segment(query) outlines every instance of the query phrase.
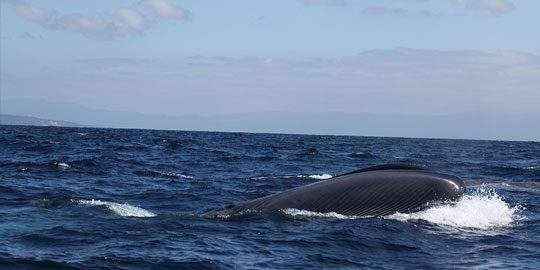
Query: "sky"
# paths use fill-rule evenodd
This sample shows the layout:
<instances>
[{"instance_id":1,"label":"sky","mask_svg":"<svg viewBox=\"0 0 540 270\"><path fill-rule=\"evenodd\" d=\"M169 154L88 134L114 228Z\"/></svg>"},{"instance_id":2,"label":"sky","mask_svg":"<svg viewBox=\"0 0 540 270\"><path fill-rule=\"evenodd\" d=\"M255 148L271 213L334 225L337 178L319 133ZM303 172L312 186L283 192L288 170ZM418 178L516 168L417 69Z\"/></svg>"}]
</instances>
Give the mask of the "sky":
<instances>
[{"instance_id":1,"label":"sky","mask_svg":"<svg viewBox=\"0 0 540 270\"><path fill-rule=\"evenodd\" d=\"M480 112L535 114L540 113L540 1L532 0L279 0L266 1L146 0L86 1L80 0L0 0L0 75L1 99L32 98L55 102L69 102L92 108L174 116L272 112L341 112L430 116Z\"/></svg>"}]
</instances>

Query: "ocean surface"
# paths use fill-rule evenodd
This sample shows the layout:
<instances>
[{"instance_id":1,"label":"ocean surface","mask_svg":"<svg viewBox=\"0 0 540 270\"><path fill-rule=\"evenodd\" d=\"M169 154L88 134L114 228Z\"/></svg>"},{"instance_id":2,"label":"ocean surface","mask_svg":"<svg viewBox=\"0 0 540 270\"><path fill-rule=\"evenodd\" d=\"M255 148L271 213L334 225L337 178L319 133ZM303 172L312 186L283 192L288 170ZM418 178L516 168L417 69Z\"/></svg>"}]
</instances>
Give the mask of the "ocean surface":
<instances>
[{"instance_id":1,"label":"ocean surface","mask_svg":"<svg viewBox=\"0 0 540 270\"><path fill-rule=\"evenodd\" d=\"M524 142L296 135L80 128L0 126L0 269L302 269L306 268L447 269L540 269L540 142ZM351 217L330 213L315 213L289 208L276 213L251 212L228 218L203 218L201 214L215 207L256 198L325 179L359 168L386 163L405 163L421 165L461 177L467 184L467 193L457 204L441 206L410 214L405 213L376 218Z\"/></svg>"}]
</instances>

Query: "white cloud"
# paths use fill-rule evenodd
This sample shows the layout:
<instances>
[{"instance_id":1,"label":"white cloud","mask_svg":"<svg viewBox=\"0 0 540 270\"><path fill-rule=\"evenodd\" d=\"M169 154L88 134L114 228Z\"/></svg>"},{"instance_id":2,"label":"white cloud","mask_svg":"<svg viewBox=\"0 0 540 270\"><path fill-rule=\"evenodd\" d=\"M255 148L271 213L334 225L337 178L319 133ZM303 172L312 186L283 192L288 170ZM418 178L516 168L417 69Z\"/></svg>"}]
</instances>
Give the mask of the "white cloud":
<instances>
[{"instance_id":1,"label":"white cloud","mask_svg":"<svg viewBox=\"0 0 540 270\"><path fill-rule=\"evenodd\" d=\"M540 83L540 56L513 52L444 51L405 49L367 51L356 55L333 58L288 59L253 57L235 58L202 56L167 62L130 59L92 59L79 62L68 71L59 69L56 74L46 73L42 79L36 78L32 83L44 80L43 86L52 89L63 88L58 82L72 84L58 98L69 95L72 88L85 89L94 94L96 101L122 102L121 96L131 95L135 91L141 103L136 105L141 107L154 105L153 111L170 110L162 113L229 113L253 111L287 111L293 108L297 111L348 111L381 112L383 107L385 113L422 114L443 114L478 110L489 111L539 111L537 101L540 97L537 87ZM74 100L81 92L73 93ZM207 104L203 109L200 104Z\"/></svg>"},{"instance_id":2,"label":"white cloud","mask_svg":"<svg viewBox=\"0 0 540 270\"><path fill-rule=\"evenodd\" d=\"M514 9L514 5L511 1L507 0L449 0L451 3L466 7L466 8L471 9L482 10L490 12L492 14L500 14L512 12Z\"/></svg>"},{"instance_id":3,"label":"white cloud","mask_svg":"<svg viewBox=\"0 0 540 270\"><path fill-rule=\"evenodd\" d=\"M187 19L189 16L189 12L185 9L181 7L174 5L166 0L141 0L140 3L144 6L149 9L153 12L158 16L172 18L180 20Z\"/></svg>"},{"instance_id":4,"label":"white cloud","mask_svg":"<svg viewBox=\"0 0 540 270\"><path fill-rule=\"evenodd\" d=\"M297 0L303 4L308 5L322 5L337 6L341 6L346 4L346 1L344 0Z\"/></svg>"},{"instance_id":5,"label":"white cloud","mask_svg":"<svg viewBox=\"0 0 540 270\"><path fill-rule=\"evenodd\" d=\"M60 30L65 30L80 33L87 36L97 38L110 38L114 33L111 23L107 22L103 18L93 17L89 17L78 14L72 14L68 15L65 15L58 17L51 21L48 25L43 26L49 27Z\"/></svg>"},{"instance_id":6,"label":"white cloud","mask_svg":"<svg viewBox=\"0 0 540 270\"><path fill-rule=\"evenodd\" d=\"M145 18L138 12L131 9L124 8L118 11L116 26L119 33L123 33L142 32L147 26Z\"/></svg>"},{"instance_id":7,"label":"white cloud","mask_svg":"<svg viewBox=\"0 0 540 270\"><path fill-rule=\"evenodd\" d=\"M62 14L53 10L46 10L21 1L15 3L15 8L18 14L23 18L29 21L37 23L48 29L68 31L78 33L90 38L99 39L111 39L122 36L141 33L149 26L147 21L138 11L127 8L120 9L114 16L105 17L101 16L88 16L76 13L74 14Z\"/></svg>"},{"instance_id":8,"label":"white cloud","mask_svg":"<svg viewBox=\"0 0 540 270\"><path fill-rule=\"evenodd\" d=\"M36 22L39 23L44 23L51 19L52 17L52 12L48 11L46 11L38 7L27 4L24 2L17 2L15 6L17 13L24 18L30 21Z\"/></svg>"},{"instance_id":9,"label":"white cloud","mask_svg":"<svg viewBox=\"0 0 540 270\"><path fill-rule=\"evenodd\" d=\"M7 3L13 4L18 15L24 19L39 24L47 29L68 31L78 33L90 38L97 39L112 39L124 36L140 34L147 30L150 26L150 21L138 11L132 8L123 8L119 10L111 16L90 16L77 13L71 14L63 14L55 10L47 10L37 6L29 4L23 1L11 1ZM141 4L152 12L156 16L177 19L179 20L188 18L188 11L180 7L173 5L165 0L141 0Z\"/></svg>"},{"instance_id":10,"label":"white cloud","mask_svg":"<svg viewBox=\"0 0 540 270\"><path fill-rule=\"evenodd\" d=\"M25 69L25 76L7 78L4 83L6 97L30 97L51 100L76 102L92 107L170 115L200 114L207 115L247 112L358 112L385 114L438 115L479 111L504 113L539 113L540 57L536 55L512 52L450 51L396 49L367 51L356 55L334 58L283 59L251 57L240 58L199 56L182 59L134 59L126 58L84 59L68 65L58 65L43 69L36 65L29 65ZM520 117L515 117L510 123L521 123L535 126L534 121L522 122ZM506 126L497 118L493 118L494 126ZM475 120L469 122L472 128L483 123ZM361 119L350 118L353 123L362 123ZM397 126L388 127L393 130L401 130L398 121ZM497 134L502 134L500 130L492 130ZM326 126L317 119L317 124Z\"/></svg>"}]
</instances>

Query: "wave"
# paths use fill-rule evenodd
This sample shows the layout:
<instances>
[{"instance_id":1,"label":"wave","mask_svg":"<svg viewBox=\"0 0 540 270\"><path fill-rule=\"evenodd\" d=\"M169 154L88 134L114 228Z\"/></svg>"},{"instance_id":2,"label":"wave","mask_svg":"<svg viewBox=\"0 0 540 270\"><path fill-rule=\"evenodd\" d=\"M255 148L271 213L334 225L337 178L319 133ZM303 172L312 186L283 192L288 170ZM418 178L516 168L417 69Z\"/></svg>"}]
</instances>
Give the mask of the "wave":
<instances>
[{"instance_id":1,"label":"wave","mask_svg":"<svg viewBox=\"0 0 540 270\"><path fill-rule=\"evenodd\" d=\"M315 156L320 154L319 150L313 147L312 147L305 149L295 155L301 157L306 156Z\"/></svg>"},{"instance_id":2,"label":"wave","mask_svg":"<svg viewBox=\"0 0 540 270\"><path fill-rule=\"evenodd\" d=\"M309 179L313 179L322 180L332 178L333 176L329 174L323 173L322 174L306 175L284 176L282 177L287 179L290 178Z\"/></svg>"},{"instance_id":3,"label":"wave","mask_svg":"<svg viewBox=\"0 0 540 270\"><path fill-rule=\"evenodd\" d=\"M283 209L280 211L289 216L296 217L319 217L326 218L347 219L353 219L360 218L357 216L350 216L344 215L334 212L324 212L326 213L307 211L309 210L302 210L293 208L289 208L287 209Z\"/></svg>"},{"instance_id":4,"label":"wave","mask_svg":"<svg viewBox=\"0 0 540 270\"><path fill-rule=\"evenodd\" d=\"M155 217L156 215L154 213L139 207L134 206L126 203L123 204L105 201L97 200L91 199L93 200L71 200L74 202L81 205L94 206L106 206L110 210L116 214L127 217Z\"/></svg>"},{"instance_id":5,"label":"wave","mask_svg":"<svg viewBox=\"0 0 540 270\"><path fill-rule=\"evenodd\" d=\"M40 162L24 161L20 162L14 161L3 161L5 162L0 161L0 167L7 168L12 168L20 172L26 172L35 169L48 170L52 168L59 170L65 170L69 169L73 166L65 162L54 161L46 162Z\"/></svg>"},{"instance_id":6,"label":"wave","mask_svg":"<svg viewBox=\"0 0 540 270\"><path fill-rule=\"evenodd\" d=\"M476 180L473 179L469 180L465 180L466 185L469 186L492 186L505 187L518 188L525 189L540 190L540 182L522 181L517 182L513 181L508 181L486 180Z\"/></svg>"},{"instance_id":7,"label":"wave","mask_svg":"<svg viewBox=\"0 0 540 270\"><path fill-rule=\"evenodd\" d=\"M293 175L277 176L273 177L267 176L262 176L252 177L249 179L254 180L261 180L271 178L277 178L281 177L285 179L289 179L293 178L300 179L311 179L322 180L329 179L333 177L332 175L325 173L321 173L323 174L303 175Z\"/></svg>"},{"instance_id":8,"label":"wave","mask_svg":"<svg viewBox=\"0 0 540 270\"><path fill-rule=\"evenodd\" d=\"M492 189L487 190L483 185L477 191L470 195L466 195L454 204L448 204L436 206L416 213L405 214L399 213L389 216L387 218L401 221L422 220L442 226L463 229L475 229L486 230L499 227L507 227L511 226L517 221L525 219L518 214L522 207L519 205L512 207L507 203Z\"/></svg>"},{"instance_id":9,"label":"wave","mask_svg":"<svg viewBox=\"0 0 540 270\"><path fill-rule=\"evenodd\" d=\"M215 216L212 217L214 218L228 220L232 218L243 217L247 215L255 213L259 213L260 211L249 209L245 209L247 210L243 210L237 213L231 214L219 214Z\"/></svg>"},{"instance_id":10,"label":"wave","mask_svg":"<svg viewBox=\"0 0 540 270\"><path fill-rule=\"evenodd\" d=\"M62 170L69 169L71 166L69 164L62 162L54 162L53 165L57 167L57 168Z\"/></svg>"},{"instance_id":11,"label":"wave","mask_svg":"<svg viewBox=\"0 0 540 270\"><path fill-rule=\"evenodd\" d=\"M252 177L249 179L254 180L261 180L269 178L270 177L261 176L257 176L259 177Z\"/></svg>"},{"instance_id":12,"label":"wave","mask_svg":"<svg viewBox=\"0 0 540 270\"><path fill-rule=\"evenodd\" d=\"M522 207L519 205L512 207L507 203L492 189L486 190L483 186L473 194L464 196L457 202L453 204L446 204L433 207L419 212L407 214L399 213L387 216L384 218L407 222L410 221L423 220L436 225L460 229L486 230L496 228L511 227L515 222L525 219L518 214ZM280 210L287 215L294 217L316 217L342 219L347 219L368 218L370 217L352 216L348 216L333 212L322 213L290 208Z\"/></svg>"},{"instance_id":13,"label":"wave","mask_svg":"<svg viewBox=\"0 0 540 270\"><path fill-rule=\"evenodd\" d=\"M193 179L193 176L190 176L182 174L172 172L168 172L154 171L146 170L148 171L136 171L133 173L139 176L150 177L155 177L174 178L178 178Z\"/></svg>"},{"instance_id":14,"label":"wave","mask_svg":"<svg viewBox=\"0 0 540 270\"><path fill-rule=\"evenodd\" d=\"M167 143L165 147L166 149L171 150L176 150L180 149L183 145L184 144L180 141L176 140L172 140L170 141L166 141Z\"/></svg>"},{"instance_id":15,"label":"wave","mask_svg":"<svg viewBox=\"0 0 540 270\"><path fill-rule=\"evenodd\" d=\"M365 152L359 151L361 152L355 152L348 155L349 157L354 158L372 158L377 156L369 152Z\"/></svg>"},{"instance_id":16,"label":"wave","mask_svg":"<svg viewBox=\"0 0 540 270\"><path fill-rule=\"evenodd\" d=\"M306 178L316 179L318 179L322 180L332 178L333 176L329 174L326 174L322 173L324 174L321 174L311 175Z\"/></svg>"}]
</instances>

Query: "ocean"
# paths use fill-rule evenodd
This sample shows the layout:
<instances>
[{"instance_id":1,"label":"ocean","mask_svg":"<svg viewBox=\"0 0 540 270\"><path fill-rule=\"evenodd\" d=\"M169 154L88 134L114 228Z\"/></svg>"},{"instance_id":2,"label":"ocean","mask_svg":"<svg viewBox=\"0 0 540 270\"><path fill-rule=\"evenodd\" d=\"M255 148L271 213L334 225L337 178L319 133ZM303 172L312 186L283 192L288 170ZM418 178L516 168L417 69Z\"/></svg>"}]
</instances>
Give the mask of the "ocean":
<instances>
[{"instance_id":1,"label":"ocean","mask_svg":"<svg viewBox=\"0 0 540 270\"><path fill-rule=\"evenodd\" d=\"M0 269L314 269L328 268L421 269L540 269L540 142L524 142L372 137L263 134L120 129L0 126ZM402 213L376 218L352 217L331 213L316 213L289 208L275 213L250 212L228 218L206 218L201 216L205 211L231 203L253 199L325 179L360 168L387 163L416 164L461 177L467 185L466 195L454 205L442 205L415 213Z\"/></svg>"}]
</instances>

